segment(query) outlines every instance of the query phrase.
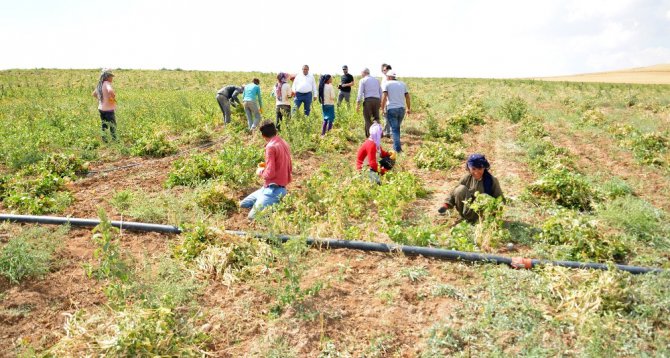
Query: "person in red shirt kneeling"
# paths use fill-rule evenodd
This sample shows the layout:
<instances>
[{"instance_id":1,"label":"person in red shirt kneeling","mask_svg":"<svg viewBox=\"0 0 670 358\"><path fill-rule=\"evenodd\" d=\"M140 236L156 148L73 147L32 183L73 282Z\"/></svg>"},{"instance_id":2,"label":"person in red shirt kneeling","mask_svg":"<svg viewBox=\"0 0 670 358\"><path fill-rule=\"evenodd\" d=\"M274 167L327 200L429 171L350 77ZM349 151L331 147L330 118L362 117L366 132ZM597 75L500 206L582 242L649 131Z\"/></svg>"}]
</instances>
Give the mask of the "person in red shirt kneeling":
<instances>
[{"instance_id":1,"label":"person in red shirt kneeling","mask_svg":"<svg viewBox=\"0 0 670 358\"><path fill-rule=\"evenodd\" d=\"M378 184L381 184L379 175L382 175L392 168L395 163L395 152L386 152L381 148L382 126L376 121L370 128L370 137L362 144L357 153L357 159L356 166L357 170L361 170L365 162L369 167L369 173L370 179Z\"/></svg>"},{"instance_id":2,"label":"person in red shirt kneeling","mask_svg":"<svg viewBox=\"0 0 670 358\"><path fill-rule=\"evenodd\" d=\"M249 195L239 203L241 208L251 208L247 218L253 220L257 212L268 206L274 205L280 201L282 197L286 195L286 186L291 182L292 176L292 163L289 145L277 135L277 129L274 123L269 120L265 120L259 128L260 132L267 143L265 147L265 166L259 166L256 173L265 180L263 187Z\"/></svg>"}]
</instances>

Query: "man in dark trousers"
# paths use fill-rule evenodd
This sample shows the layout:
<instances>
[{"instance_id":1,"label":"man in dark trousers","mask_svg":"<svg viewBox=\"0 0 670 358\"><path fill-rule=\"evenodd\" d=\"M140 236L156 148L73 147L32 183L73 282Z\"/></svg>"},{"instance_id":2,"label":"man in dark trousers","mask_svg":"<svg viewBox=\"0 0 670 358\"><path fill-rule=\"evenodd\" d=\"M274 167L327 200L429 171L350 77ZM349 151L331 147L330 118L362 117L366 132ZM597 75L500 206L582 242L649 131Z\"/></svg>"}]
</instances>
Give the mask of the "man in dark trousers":
<instances>
[{"instance_id":1,"label":"man in dark trousers","mask_svg":"<svg viewBox=\"0 0 670 358\"><path fill-rule=\"evenodd\" d=\"M359 86L357 98L356 111L359 111L361 101L363 101L363 113L365 125L365 134L366 138L370 136L370 132L369 129L373 122L380 122L380 116L379 114L380 110L382 92L381 91L380 82L375 78L370 76L370 70L366 67L361 74L362 78L359 82Z\"/></svg>"},{"instance_id":2,"label":"man in dark trousers","mask_svg":"<svg viewBox=\"0 0 670 358\"><path fill-rule=\"evenodd\" d=\"M228 85L230 86L225 86L218 91L216 96L217 102L218 102L223 113L223 119L225 124L230 123L231 119L231 112L230 107L231 105L235 106L241 104L237 96L243 93L243 87L233 86L235 85Z\"/></svg>"},{"instance_id":3,"label":"man in dark trousers","mask_svg":"<svg viewBox=\"0 0 670 358\"><path fill-rule=\"evenodd\" d=\"M338 87L339 91L338 100L337 104L340 105L343 99L346 100L348 106L350 103L351 89L354 85L354 78L348 71L348 66L344 65L342 68L343 74L341 78L340 84Z\"/></svg>"}]
</instances>

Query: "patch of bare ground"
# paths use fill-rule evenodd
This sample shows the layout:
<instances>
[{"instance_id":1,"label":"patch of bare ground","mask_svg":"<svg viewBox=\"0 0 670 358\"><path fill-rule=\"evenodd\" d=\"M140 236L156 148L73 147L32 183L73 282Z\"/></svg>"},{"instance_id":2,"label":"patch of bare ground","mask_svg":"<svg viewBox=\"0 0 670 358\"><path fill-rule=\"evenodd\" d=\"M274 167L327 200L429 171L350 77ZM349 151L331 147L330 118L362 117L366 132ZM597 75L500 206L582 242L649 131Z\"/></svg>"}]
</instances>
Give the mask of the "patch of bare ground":
<instances>
[{"instance_id":1,"label":"patch of bare ground","mask_svg":"<svg viewBox=\"0 0 670 358\"><path fill-rule=\"evenodd\" d=\"M387 356L416 356L420 351L428 330L461 304L456 298L432 296L431 289L438 284L448 284L464 290L478 278L470 266L446 263L418 257L414 258L378 253L364 253L353 251L338 250L330 252L311 251L306 258L309 269L301 280L301 287L305 289L320 281L325 287L315 296L307 299L302 305L287 309L277 318L268 318L272 303L276 300L265 281L237 284L230 288L218 283L210 283L199 303L211 310L210 323L221 334L216 334L212 343L215 357L259 356L263 354L263 347L283 338L300 356L316 357L330 340L338 349L349 352L356 356L364 356L375 340L383 339ZM402 267L423 267L429 275L414 282L398 274Z\"/></svg>"},{"instance_id":2,"label":"patch of bare ground","mask_svg":"<svg viewBox=\"0 0 670 358\"><path fill-rule=\"evenodd\" d=\"M68 314L72 314L78 310L103 304L107 301L102 291L101 283L87 276L83 265L91 262L95 248L91 240L91 230L73 228L59 250L56 253L54 269L43 278L29 280L18 285L11 285L4 277L0 279L0 347L5 347L0 354L11 355L13 350L20 342L29 344L35 348L46 348L54 344L65 334L63 326ZM123 232L121 239L121 245L125 251L130 253L137 261L146 256L166 251L170 236L153 233L139 233Z\"/></svg>"}]
</instances>

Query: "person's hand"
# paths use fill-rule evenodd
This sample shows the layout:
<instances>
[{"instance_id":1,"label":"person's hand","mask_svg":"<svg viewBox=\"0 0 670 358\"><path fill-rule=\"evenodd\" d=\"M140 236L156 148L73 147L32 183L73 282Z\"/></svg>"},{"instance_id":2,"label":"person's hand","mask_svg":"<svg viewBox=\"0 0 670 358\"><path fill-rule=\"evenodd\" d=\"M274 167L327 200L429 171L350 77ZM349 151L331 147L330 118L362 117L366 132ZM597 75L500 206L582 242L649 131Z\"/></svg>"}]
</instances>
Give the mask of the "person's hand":
<instances>
[{"instance_id":1,"label":"person's hand","mask_svg":"<svg viewBox=\"0 0 670 358\"><path fill-rule=\"evenodd\" d=\"M258 167L256 170L256 174L257 176L261 176L264 170L264 168L262 167Z\"/></svg>"},{"instance_id":2,"label":"person's hand","mask_svg":"<svg viewBox=\"0 0 670 358\"><path fill-rule=\"evenodd\" d=\"M448 209L450 208L449 204L446 203L438 209L438 213L441 214L445 214Z\"/></svg>"},{"instance_id":3,"label":"person's hand","mask_svg":"<svg viewBox=\"0 0 670 358\"><path fill-rule=\"evenodd\" d=\"M406 112L407 115L410 115L411 113L411 109L408 108Z\"/></svg>"},{"instance_id":4,"label":"person's hand","mask_svg":"<svg viewBox=\"0 0 670 358\"><path fill-rule=\"evenodd\" d=\"M390 157L390 159L395 161L396 159L396 152L394 151L390 151L389 159Z\"/></svg>"},{"instance_id":5,"label":"person's hand","mask_svg":"<svg viewBox=\"0 0 670 358\"><path fill-rule=\"evenodd\" d=\"M359 112L360 108L360 105L357 101L356 108L356 112Z\"/></svg>"}]
</instances>

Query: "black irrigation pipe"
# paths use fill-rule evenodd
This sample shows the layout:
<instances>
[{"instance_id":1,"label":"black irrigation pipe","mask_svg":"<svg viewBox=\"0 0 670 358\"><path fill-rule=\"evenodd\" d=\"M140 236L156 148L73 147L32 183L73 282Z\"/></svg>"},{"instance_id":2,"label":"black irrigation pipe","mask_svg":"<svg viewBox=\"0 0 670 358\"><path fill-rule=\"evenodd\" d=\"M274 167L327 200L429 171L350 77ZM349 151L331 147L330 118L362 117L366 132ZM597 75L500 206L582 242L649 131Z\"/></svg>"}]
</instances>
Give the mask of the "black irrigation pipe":
<instances>
[{"instance_id":1,"label":"black irrigation pipe","mask_svg":"<svg viewBox=\"0 0 670 358\"><path fill-rule=\"evenodd\" d=\"M616 264L612 265L585 262L544 260L515 257L511 258L505 256L423 247L369 242L332 239L317 239L309 237L305 239L307 245L319 248L332 249L341 248L389 253L401 253L412 256L417 255L433 258L457 261L495 263L493 264L504 264L517 269L529 269L537 266L552 265L580 269L589 269L608 270L613 266L620 270L634 274L653 273L661 273L663 269ZM68 224L72 226L87 227L93 227L99 224L101 220L93 219L83 219L63 217L39 216L0 214L0 221L7 221L19 223L32 223L61 225ZM175 226L146 223L115 221L111 221L112 226L134 231L157 232L162 233L179 234L183 231ZM227 234L239 236L247 236L267 240L278 239L283 243L299 236L275 235L226 230Z\"/></svg>"},{"instance_id":2,"label":"black irrigation pipe","mask_svg":"<svg viewBox=\"0 0 670 358\"><path fill-rule=\"evenodd\" d=\"M42 216L19 215L7 214L0 214L0 221L7 221L17 223L33 223L42 224L63 225L67 224L78 227L94 227L100 224L100 220L96 219L85 219L64 217ZM178 234L182 232L179 228L173 226L167 225L119 221L111 221L112 226L132 231L154 232Z\"/></svg>"}]
</instances>

